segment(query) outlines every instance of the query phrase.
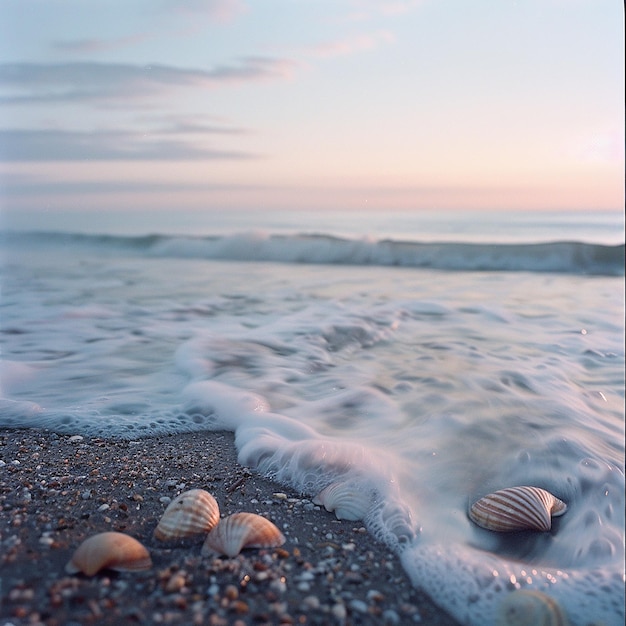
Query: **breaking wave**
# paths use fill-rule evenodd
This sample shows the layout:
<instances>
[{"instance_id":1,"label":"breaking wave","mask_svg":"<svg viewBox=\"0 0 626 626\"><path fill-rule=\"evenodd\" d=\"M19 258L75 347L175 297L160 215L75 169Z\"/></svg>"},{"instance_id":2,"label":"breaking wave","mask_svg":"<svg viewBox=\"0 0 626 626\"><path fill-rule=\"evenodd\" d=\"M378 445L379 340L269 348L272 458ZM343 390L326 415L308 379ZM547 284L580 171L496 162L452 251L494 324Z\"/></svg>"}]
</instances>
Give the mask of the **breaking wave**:
<instances>
[{"instance_id":1,"label":"breaking wave","mask_svg":"<svg viewBox=\"0 0 626 626\"><path fill-rule=\"evenodd\" d=\"M192 258L212 260L367 266L393 266L455 271L513 271L615 276L624 276L625 244L607 245L577 241L560 241L536 243L512 243L418 242L370 238L351 239L324 234L301 234L289 235L252 232L220 236L168 236L164 235L126 236L90 235L62 233L5 233L0 240L5 245L57 245L85 247L96 247L100 251L109 250L111 254L121 253L160 258Z\"/></svg>"}]
</instances>

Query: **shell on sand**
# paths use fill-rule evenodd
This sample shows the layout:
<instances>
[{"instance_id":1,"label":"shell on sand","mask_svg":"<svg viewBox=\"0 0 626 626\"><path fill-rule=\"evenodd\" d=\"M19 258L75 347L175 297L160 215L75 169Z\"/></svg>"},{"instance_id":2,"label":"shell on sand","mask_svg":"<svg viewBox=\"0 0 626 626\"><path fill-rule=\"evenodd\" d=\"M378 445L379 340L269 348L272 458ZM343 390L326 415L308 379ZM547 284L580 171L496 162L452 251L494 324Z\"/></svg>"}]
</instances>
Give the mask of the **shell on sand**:
<instances>
[{"instance_id":1,"label":"shell on sand","mask_svg":"<svg viewBox=\"0 0 626 626\"><path fill-rule=\"evenodd\" d=\"M509 594L502 602L498 608L498 613L495 626L568 626L568 620L563 610L555 600L546 594L538 591L530 590L516 590Z\"/></svg>"},{"instance_id":2,"label":"shell on sand","mask_svg":"<svg viewBox=\"0 0 626 626\"><path fill-rule=\"evenodd\" d=\"M81 572L88 576L92 576L104 569L111 569L119 571L131 571L148 569L153 565L147 549L136 539L123 533L115 532L103 532L87 538L76 550L65 568L67 573L72 574Z\"/></svg>"},{"instance_id":3,"label":"shell on sand","mask_svg":"<svg viewBox=\"0 0 626 626\"><path fill-rule=\"evenodd\" d=\"M200 489L192 489L181 494L172 500L164 512L154 532L155 538L164 541L188 537L210 531L219 522L219 506L214 497L207 491Z\"/></svg>"},{"instance_id":4,"label":"shell on sand","mask_svg":"<svg viewBox=\"0 0 626 626\"><path fill-rule=\"evenodd\" d=\"M201 553L205 556L216 553L232 557L236 556L243 548L263 548L278 547L284 543L285 538L279 529L269 520L257 514L241 512L231 515L223 519L209 532L203 545Z\"/></svg>"},{"instance_id":5,"label":"shell on sand","mask_svg":"<svg viewBox=\"0 0 626 626\"><path fill-rule=\"evenodd\" d=\"M337 518L347 520L354 521L363 520L369 509L369 498L366 493L358 489L355 485L348 482L336 482L330 484L313 498L313 503L319 505L323 505L328 512L334 511Z\"/></svg>"},{"instance_id":6,"label":"shell on sand","mask_svg":"<svg viewBox=\"0 0 626 626\"><path fill-rule=\"evenodd\" d=\"M552 523L551 517L562 515L567 510L567 505L551 493L541 488L530 486L520 486L500 490L483 497L472 505L469 512L470 519L483 528L495 531L506 532L525 530L550 531Z\"/></svg>"}]
</instances>

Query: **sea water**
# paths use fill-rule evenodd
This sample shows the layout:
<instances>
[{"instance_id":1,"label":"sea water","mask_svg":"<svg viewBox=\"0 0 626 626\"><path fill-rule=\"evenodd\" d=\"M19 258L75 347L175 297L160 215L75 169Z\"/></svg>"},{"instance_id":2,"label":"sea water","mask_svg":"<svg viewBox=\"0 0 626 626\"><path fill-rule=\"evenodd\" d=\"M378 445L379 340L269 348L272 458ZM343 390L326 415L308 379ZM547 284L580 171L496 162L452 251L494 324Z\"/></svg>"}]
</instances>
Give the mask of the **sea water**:
<instances>
[{"instance_id":1,"label":"sea water","mask_svg":"<svg viewBox=\"0 0 626 626\"><path fill-rule=\"evenodd\" d=\"M572 624L624 624L624 229L619 219L594 215L447 216L299 215L258 213L236 223L230 215L168 230L157 216L148 224L130 223L125 234L116 215L95 218L90 227L5 230L2 236L0 425L135 439L156 434L223 429L234 430L240 462L313 498L328 486L325 504L343 518L362 519L371 534L397 552L410 579L461 622L477 626L492 623L504 597L519 588L543 590L560 602ZM569 504L565 516L555 519L552 532L499 535L476 527L467 517L468 504L491 491L515 485L534 485L547 489Z\"/></svg>"}]
</instances>

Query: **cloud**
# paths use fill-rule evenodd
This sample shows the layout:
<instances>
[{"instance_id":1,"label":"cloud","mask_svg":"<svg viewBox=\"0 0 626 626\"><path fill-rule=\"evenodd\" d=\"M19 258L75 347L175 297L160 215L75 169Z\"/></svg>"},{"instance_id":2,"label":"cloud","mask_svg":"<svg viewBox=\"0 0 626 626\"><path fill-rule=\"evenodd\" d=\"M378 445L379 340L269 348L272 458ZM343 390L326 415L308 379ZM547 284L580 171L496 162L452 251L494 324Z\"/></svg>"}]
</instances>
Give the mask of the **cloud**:
<instances>
[{"instance_id":1,"label":"cloud","mask_svg":"<svg viewBox=\"0 0 626 626\"><path fill-rule=\"evenodd\" d=\"M52 63L10 63L0 64L0 104L36 104L86 102L139 99L160 94L172 89L187 88L213 88L231 83L283 78L290 75L294 66L292 61L257 56L243 57L235 64L215 66L209 69L190 69L158 64L150 65L86 62Z\"/></svg>"},{"instance_id":2,"label":"cloud","mask_svg":"<svg viewBox=\"0 0 626 626\"><path fill-rule=\"evenodd\" d=\"M211 19L220 22L230 21L247 10L247 5L241 0L162 0L162 6L164 10L185 14L202 15L206 15Z\"/></svg>"},{"instance_id":3,"label":"cloud","mask_svg":"<svg viewBox=\"0 0 626 626\"><path fill-rule=\"evenodd\" d=\"M377 18L379 16L394 16L406 14L419 5L423 4L423 0L351 0L352 10L349 16L350 20L369 20Z\"/></svg>"},{"instance_id":4,"label":"cloud","mask_svg":"<svg viewBox=\"0 0 626 626\"><path fill-rule=\"evenodd\" d=\"M54 51L69 54L83 55L109 51L136 45L145 41L153 37L145 34L136 34L131 36L115 38L109 40L93 38L89 39L69 40L65 40L53 42L51 46Z\"/></svg>"},{"instance_id":5,"label":"cloud","mask_svg":"<svg viewBox=\"0 0 626 626\"><path fill-rule=\"evenodd\" d=\"M9 130L0 130L0 162L67 161L150 160L203 160L226 159L232 160L260 158L260 155L241 151L212 149L196 145L190 140L163 138L160 133L151 134L122 131L107 131L87 132L47 129Z\"/></svg>"},{"instance_id":6,"label":"cloud","mask_svg":"<svg viewBox=\"0 0 626 626\"><path fill-rule=\"evenodd\" d=\"M130 193L145 194L146 192L159 193L216 192L259 191L266 189L263 185L240 184L217 184L211 183L181 182L145 180L119 181L73 181L45 180L32 177L15 180L14 175L10 179L4 180L0 179L0 194L5 197L13 197L39 195L68 194L91 194L98 195L107 194Z\"/></svg>"},{"instance_id":7,"label":"cloud","mask_svg":"<svg viewBox=\"0 0 626 626\"><path fill-rule=\"evenodd\" d=\"M345 55L355 54L364 51L373 49L382 44L393 42L395 38L393 34L387 31L378 31L375 33L363 34L336 41L328 42L308 48L304 53L312 56L322 58L330 58Z\"/></svg>"}]
</instances>

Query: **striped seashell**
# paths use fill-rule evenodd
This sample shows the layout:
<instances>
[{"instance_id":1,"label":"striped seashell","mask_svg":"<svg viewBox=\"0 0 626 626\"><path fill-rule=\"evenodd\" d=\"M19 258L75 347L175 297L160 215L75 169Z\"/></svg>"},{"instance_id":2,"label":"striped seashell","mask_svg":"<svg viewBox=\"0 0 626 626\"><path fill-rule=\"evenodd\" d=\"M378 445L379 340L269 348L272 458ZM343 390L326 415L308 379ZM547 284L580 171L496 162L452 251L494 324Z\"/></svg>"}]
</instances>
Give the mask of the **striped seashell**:
<instances>
[{"instance_id":1,"label":"striped seashell","mask_svg":"<svg viewBox=\"0 0 626 626\"><path fill-rule=\"evenodd\" d=\"M363 520L370 507L370 498L368 493L361 490L354 484L346 482L336 482L329 485L313 498L313 503L319 505L323 505L328 512L334 511L337 519L354 521Z\"/></svg>"},{"instance_id":2,"label":"striped seashell","mask_svg":"<svg viewBox=\"0 0 626 626\"><path fill-rule=\"evenodd\" d=\"M70 574L81 572L88 576L92 576L101 570L106 569L121 571L132 571L149 569L153 565L147 549L139 541L128 535L117 532L104 532L92 536L83 541L76 550L64 569Z\"/></svg>"},{"instance_id":3,"label":"striped seashell","mask_svg":"<svg viewBox=\"0 0 626 626\"><path fill-rule=\"evenodd\" d=\"M285 538L281 532L271 521L257 514L243 512L234 514L221 520L218 525L209 532L203 545L201 554L205 556L216 553L232 557L236 556L243 548L264 548L277 547L285 543Z\"/></svg>"},{"instance_id":4,"label":"striped seashell","mask_svg":"<svg viewBox=\"0 0 626 626\"><path fill-rule=\"evenodd\" d=\"M171 501L162 516L154 532L155 538L164 541L189 537L210 531L219 521L219 506L214 497L207 491L200 489L192 489L181 494Z\"/></svg>"},{"instance_id":5,"label":"striped seashell","mask_svg":"<svg viewBox=\"0 0 626 626\"><path fill-rule=\"evenodd\" d=\"M516 590L511 593L503 600L498 609L496 626L568 626L568 620L563 610L553 598L544 593L533 590Z\"/></svg>"},{"instance_id":6,"label":"striped seashell","mask_svg":"<svg viewBox=\"0 0 626 626\"><path fill-rule=\"evenodd\" d=\"M550 531L552 522L550 518L564 514L568 506L548 491L533 486L518 486L497 491L482 498L472 505L469 512L470 519L478 525L485 529L502 532L526 530Z\"/></svg>"}]
</instances>

